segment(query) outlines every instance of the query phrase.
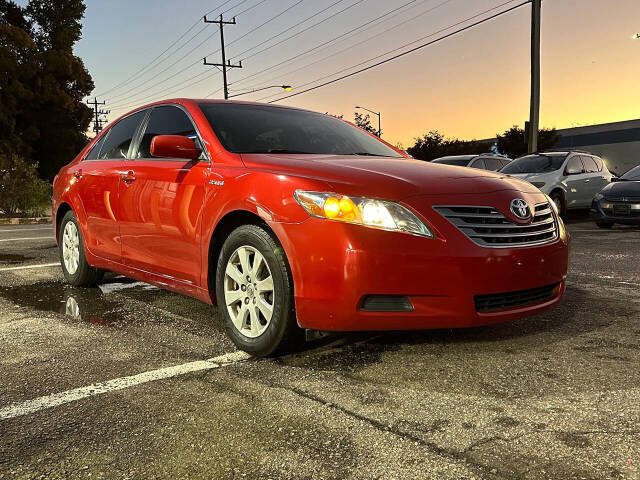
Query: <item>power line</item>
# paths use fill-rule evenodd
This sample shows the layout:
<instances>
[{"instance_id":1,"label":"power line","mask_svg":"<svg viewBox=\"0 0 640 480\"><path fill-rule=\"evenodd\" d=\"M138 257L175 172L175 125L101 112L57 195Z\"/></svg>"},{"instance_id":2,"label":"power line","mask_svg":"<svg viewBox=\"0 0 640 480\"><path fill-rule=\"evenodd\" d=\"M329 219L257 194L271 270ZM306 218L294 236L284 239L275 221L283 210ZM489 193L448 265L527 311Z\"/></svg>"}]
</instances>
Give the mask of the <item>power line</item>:
<instances>
[{"instance_id":1,"label":"power line","mask_svg":"<svg viewBox=\"0 0 640 480\"><path fill-rule=\"evenodd\" d=\"M240 83L257 76L265 72L273 69L281 65L289 63L314 51L322 49L332 43L339 39L350 35L368 25L376 23L383 18L393 13L396 13L389 18L392 18L401 12L398 11L419 0L410 0L410 1L383 14L369 21L320 44L309 49L263 69L259 71L241 78L233 84ZM423 0L419 3L423 3L429 0Z\"/></svg>"},{"instance_id":2,"label":"power line","mask_svg":"<svg viewBox=\"0 0 640 480\"><path fill-rule=\"evenodd\" d=\"M180 70L145 88L146 91L156 87L170 80L180 74L196 66L201 64L201 59L198 60L185 67ZM131 98L131 93L140 89L156 78L152 77L142 83L134 87L128 92L114 96L109 100L119 99L120 102L127 101ZM182 61L207 41L213 37L217 32L213 32L194 47L181 58L174 62L165 69L165 72L177 64ZM265 2L267 0L261 0L261 1L237 14L236 16L243 14L252 9ZM243 0L223 12L223 14L245 3L248 0ZM185 80L188 81L199 76L198 74ZM209 56L220 51L219 49L207 56ZM132 96L138 95L143 92L137 92ZM230 2L227 0L223 5ZM209 11L203 18L210 13Z\"/></svg>"},{"instance_id":3,"label":"power line","mask_svg":"<svg viewBox=\"0 0 640 480\"><path fill-rule=\"evenodd\" d=\"M453 36L487 22L517 9L532 2L527 0L526 1L478 21L429 42L423 44L389 58L337 78L295 93L269 101L268 103L272 103L306 93L340 81L359 74L363 72L377 67L439 42Z\"/></svg>"},{"instance_id":4,"label":"power line","mask_svg":"<svg viewBox=\"0 0 640 480\"><path fill-rule=\"evenodd\" d=\"M446 0L442 2L410 18L410 19L399 22L392 26L387 28L382 31L363 39L340 50L334 52L326 56L291 70L286 71L277 77L272 77L261 81L264 83L268 83L279 77L285 76L298 71L304 69L340 54L346 51L368 42L398 27L418 19L423 16L432 12L454 0ZM303 55L302 53L301 55L292 57L291 60ZM507 3L514 1L515 0L510 0ZM367 28L362 31L368 30L370 28ZM384 56L385 54L380 55Z\"/></svg>"},{"instance_id":5,"label":"power line","mask_svg":"<svg viewBox=\"0 0 640 480\"><path fill-rule=\"evenodd\" d=\"M299 88L307 86L322 80L352 69L403 49L409 46L436 35L468 22L473 19L487 14L488 13L515 1L516 0L508 0L500 4L471 16L421 37L411 42L407 43L388 51L382 53L351 66L345 68L297 86L296 88ZM257 100L261 101L275 96L272 94Z\"/></svg>"},{"instance_id":6,"label":"power line","mask_svg":"<svg viewBox=\"0 0 640 480\"><path fill-rule=\"evenodd\" d=\"M333 18L347 10L367 0L356 0L355 2L348 6L309 26L291 35L290 36L247 56L242 58L243 61L262 53L295 37ZM248 49L234 56L233 58L237 58L254 49L262 45L291 29L292 27L258 45ZM325 10L336 4L344 0L339 0Z\"/></svg>"},{"instance_id":7,"label":"power line","mask_svg":"<svg viewBox=\"0 0 640 480\"><path fill-rule=\"evenodd\" d=\"M117 89L136 78L140 76L154 63L174 46L191 31L200 24L200 19L192 25L179 37L157 56L144 66L120 83L110 89L100 94L100 97ZM199 30L199 31L180 47L175 51L177 52L194 38L201 33L204 29ZM209 14L215 10L222 7L233 0L226 0L222 4L208 12L205 15Z\"/></svg>"}]
</instances>

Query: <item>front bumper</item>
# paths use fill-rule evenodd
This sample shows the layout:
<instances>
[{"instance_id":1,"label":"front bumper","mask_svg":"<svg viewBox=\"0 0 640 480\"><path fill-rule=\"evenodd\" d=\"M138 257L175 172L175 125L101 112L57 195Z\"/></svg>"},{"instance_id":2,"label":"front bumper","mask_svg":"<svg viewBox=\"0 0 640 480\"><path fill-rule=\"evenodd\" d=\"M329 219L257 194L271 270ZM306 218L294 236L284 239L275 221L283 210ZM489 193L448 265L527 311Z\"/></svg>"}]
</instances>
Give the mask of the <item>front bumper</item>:
<instances>
[{"instance_id":1,"label":"front bumper","mask_svg":"<svg viewBox=\"0 0 640 480\"><path fill-rule=\"evenodd\" d=\"M559 223L558 238L551 243L533 247L505 248L487 248L476 245L445 219L434 213L429 215L429 227L437 233L434 239L314 218L295 224L271 224L283 245L291 266L298 323L301 327L326 331L393 330L468 327L502 322L538 313L555 305L564 293L568 263L569 238L563 224ZM477 312L474 296L532 289L558 283L553 296L541 303L486 313ZM361 310L363 298L369 295L391 295L408 296L414 311L394 312L374 312Z\"/></svg>"},{"instance_id":2,"label":"front bumper","mask_svg":"<svg viewBox=\"0 0 640 480\"><path fill-rule=\"evenodd\" d=\"M590 209L590 215L593 220L597 222L606 222L630 225L640 225L640 211L637 207L632 210L631 207L638 204L629 204L629 215L622 216L614 214L613 205L616 204L623 204L620 202L616 202L604 200L604 201L593 200ZM611 205L611 208L603 209L603 203L606 204Z\"/></svg>"}]
</instances>

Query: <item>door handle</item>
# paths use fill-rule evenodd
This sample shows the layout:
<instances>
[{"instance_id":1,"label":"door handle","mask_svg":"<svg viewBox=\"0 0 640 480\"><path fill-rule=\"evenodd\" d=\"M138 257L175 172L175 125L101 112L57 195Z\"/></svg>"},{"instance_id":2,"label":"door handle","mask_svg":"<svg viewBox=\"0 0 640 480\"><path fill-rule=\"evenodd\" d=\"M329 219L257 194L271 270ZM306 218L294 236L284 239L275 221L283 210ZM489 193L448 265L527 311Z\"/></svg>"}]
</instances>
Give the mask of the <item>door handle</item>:
<instances>
[{"instance_id":1,"label":"door handle","mask_svg":"<svg viewBox=\"0 0 640 480\"><path fill-rule=\"evenodd\" d=\"M80 179L82 176L82 169L78 169L78 170L74 172L74 176L76 179Z\"/></svg>"},{"instance_id":2,"label":"door handle","mask_svg":"<svg viewBox=\"0 0 640 480\"><path fill-rule=\"evenodd\" d=\"M135 181L135 175L133 171L131 170L121 176L122 180L127 184L129 184Z\"/></svg>"},{"instance_id":3,"label":"door handle","mask_svg":"<svg viewBox=\"0 0 640 480\"><path fill-rule=\"evenodd\" d=\"M590 179L585 179L585 183L591 182L590 181Z\"/></svg>"}]
</instances>

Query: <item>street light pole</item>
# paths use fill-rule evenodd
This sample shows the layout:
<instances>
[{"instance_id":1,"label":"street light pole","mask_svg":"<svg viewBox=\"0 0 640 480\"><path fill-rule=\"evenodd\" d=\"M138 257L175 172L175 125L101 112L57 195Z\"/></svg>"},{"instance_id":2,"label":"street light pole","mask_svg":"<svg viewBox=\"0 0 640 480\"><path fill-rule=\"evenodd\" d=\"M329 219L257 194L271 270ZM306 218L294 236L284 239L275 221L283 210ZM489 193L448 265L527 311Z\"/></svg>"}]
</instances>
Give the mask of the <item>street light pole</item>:
<instances>
[{"instance_id":1,"label":"street light pole","mask_svg":"<svg viewBox=\"0 0 640 480\"><path fill-rule=\"evenodd\" d=\"M376 112L367 108L359 106L355 106L356 109L361 109L378 116L378 123L379 125L377 137L381 137L381 112Z\"/></svg>"},{"instance_id":2,"label":"street light pole","mask_svg":"<svg viewBox=\"0 0 640 480\"><path fill-rule=\"evenodd\" d=\"M237 93L232 95L228 95L227 99L228 98L230 98L239 96L256 92L261 91L272 88L281 88L285 90L285 91L289 91L293 88L289 85L271 85L273 86L268 86Z\"/></svg>"},{"instance_id":3,"label":"street light pole","mask_svg":"<svg viewBox=\"0 0 640 480\"><path fill-rule=\"evenodd\" d=\"M541 25L541 0L532 0L531 39L531 89L530 112L528 146L528 152L531 153L538 151L539 113L540 115L540 47Z\"/></svg>"}]
</instances>

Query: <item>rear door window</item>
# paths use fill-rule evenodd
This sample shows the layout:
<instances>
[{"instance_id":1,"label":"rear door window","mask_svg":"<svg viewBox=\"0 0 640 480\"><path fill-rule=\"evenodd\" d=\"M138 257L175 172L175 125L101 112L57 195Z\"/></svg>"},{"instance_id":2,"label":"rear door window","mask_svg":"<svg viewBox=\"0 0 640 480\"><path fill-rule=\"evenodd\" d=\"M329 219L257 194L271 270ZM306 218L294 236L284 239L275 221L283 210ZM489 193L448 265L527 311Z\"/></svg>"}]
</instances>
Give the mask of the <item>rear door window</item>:
<instances>
[{"instance_id":1,"label":"rear door window","mask_svg":"<svg viewBox=\"0 0 640 480\"><path fill-rule=\"evenodd\" d=\"M502 168L502 164L499 159L491 158L485 158L484 160L487 171L488 170L492 171L496 171Z\"/></svg>"},{"instance_id":2,"label":"rear door window","mask_svg":"<svg viewBox=\"0 0 640 480\"><path fill-rule=\"evenodd\" d=\"M128 158L128 153L133 139L141 122L146 115L146 111L140 111L126 117L110 128L106 139L103 144L98 157L100 159L124 159Z\"/></svg>"},{"instance_id":3,"label":"rear door window","mask_svg":"<svg viewBox=\"0 0 640 480\"><path fill-rule=\"evenodd\" d=\"M597 165L593 158L589 156L582 156L582 162L584 166L584 171L587 173L597 173L599 170Z\"/></svg>"},{"instance_id":4,"label":"rear door window","mask_svg":"<svg viewBox=\"0 0 640 480\"><path fill-rule=\"evenodd\" d=\"M194 126L188 115L180 108L173 106L161 106L153 109L149 121L148 121L137 152L134 158L143 159L150 159L154 158L150 152L151 142L154 137L160 135L178 135L188 137L192 139L198 144L198 137Z\"/></svg>"},{"instance_id":5,"label":"rear door window","mask_svg":"<svg viewBox=\"0 0 640 480\"><path fill-rule=\"evenodd\" d=\"M600 173L603 169L603 163L601 159L597 157L592 157L596 164L598 168L598 170Z\"/></svg>"}]
</instances>

